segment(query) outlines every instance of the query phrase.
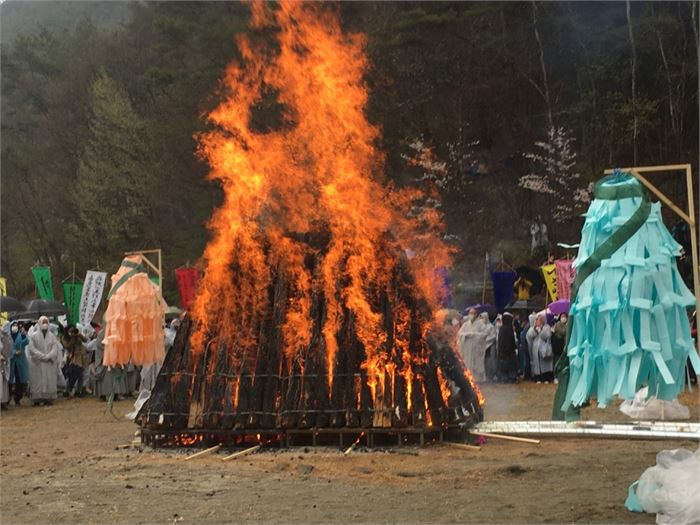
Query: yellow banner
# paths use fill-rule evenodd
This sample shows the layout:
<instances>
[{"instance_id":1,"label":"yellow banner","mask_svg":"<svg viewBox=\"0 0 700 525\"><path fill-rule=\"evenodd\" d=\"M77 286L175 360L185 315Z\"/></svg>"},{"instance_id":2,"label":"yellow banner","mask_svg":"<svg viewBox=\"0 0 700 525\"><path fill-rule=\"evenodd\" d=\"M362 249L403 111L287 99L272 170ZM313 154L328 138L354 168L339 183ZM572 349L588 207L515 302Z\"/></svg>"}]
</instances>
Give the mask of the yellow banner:
<instances>
[{"instance_id":1,"label":"yellow banner","mask_svg":"<svg viewBox=\"0 0 700 525\"><path fill-rule=\"evenodd\" d=\"M4 277L0 277L0 296L7 296L6 280ZM4 325L8 320L8 314L7 312L3 312L1 313L0 314L0 326Z\"/></svg>"},{"instance_id":2,"label":"yellow banner","mask_svg":"<svg viewBox=\"0 0 700 525\"><path fill-rule=\"evenodd\" d=\"M552 301L557 301L556 284L556 264L549 264L541 267L548 293L548 294Z\"/></svg>"}]
</instances>

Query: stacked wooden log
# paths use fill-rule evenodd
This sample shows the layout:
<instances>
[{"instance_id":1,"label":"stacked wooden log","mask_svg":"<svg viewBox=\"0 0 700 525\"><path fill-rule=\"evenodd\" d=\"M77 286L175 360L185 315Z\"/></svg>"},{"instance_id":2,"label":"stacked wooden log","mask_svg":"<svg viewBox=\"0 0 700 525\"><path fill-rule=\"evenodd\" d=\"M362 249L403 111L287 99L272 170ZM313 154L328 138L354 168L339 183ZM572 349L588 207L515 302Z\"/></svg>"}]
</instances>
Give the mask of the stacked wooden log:
<instances>
[{"instance_id":1,"label":"stacked wooden log","mask_svg":"<svg viewBox=\"0 0 700 525\"><path fill-rule=\"evenodd\" d=\"M474 424L482 419L481 407L461 361L439 326L423 330L430 318L430 309L416 295L406 259L397 254L390 287L374 291L373 311L381 313L386 337L381 351L386 357L380 374L363 367L368 355L357 335L355 314L345 306L336 336L338 351L334 354L333 379L329 389L326 343L322 331L326 315L326 300L322 288L313 289L310 313L312 331L306 348L292 360L284 354L282 328L293 289L282 267L277 266L268 290L268 306L254 318L257 341L255 348L240 349L213 332L202 352L192 352L189 338L195 327L195 321L185 318L162 368L151 396L138 415L137 422L144 428L170 430L205 429L226 429L383 428L442 426L461 423Z\"/></svg>"}]
</instances>

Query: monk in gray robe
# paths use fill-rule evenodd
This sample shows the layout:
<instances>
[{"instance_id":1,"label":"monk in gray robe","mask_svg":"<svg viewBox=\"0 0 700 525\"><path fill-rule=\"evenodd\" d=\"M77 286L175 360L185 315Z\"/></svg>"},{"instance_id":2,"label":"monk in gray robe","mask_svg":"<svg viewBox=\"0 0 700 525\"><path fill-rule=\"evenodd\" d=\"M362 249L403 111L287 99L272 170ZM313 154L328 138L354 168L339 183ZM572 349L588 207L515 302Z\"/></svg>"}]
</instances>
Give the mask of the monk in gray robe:
<instances>
[{"instance_id":1,"label":"monk in gray robe","mask_svg":"<svg viewBox=\"0 0 700 525\"><path fill-rule=\"evenodd\" d=\"M103 365L105 328L103 328L97 338L88 343L88 350L94 352L93 374L92 378L93 394L99 398L107 398L113 394L115 397L119 395L126 395L127 391L126 372L123 368L110 369Z\"/></svg>"},{"instance_id":2,"label":"monk in gray robe","mask_svg":"<svg viewBox=\"0 0 700 525\"><path fill-rule=\"evenodd\" d=\"M30 367L30 398L35 406L42 403L51 405L57 397L57 364L61 356L62 348L56 336L49 329L49 322L47 317L41 316L38 324L39 328L30 335L27 350Z\"/></svg>"},{"instance_id":3,"label":"monk in gray robe","mask_svg":"<svg viewBox=\"0 0 700 525\"><path fill-rule=\"evenodd\" d=\"M13 341L9 334L4 329L0 331L0 407L3 409L7 408L10 400L9 383L10 372L9 363L11 354L13 347Z\"/></svg>"}]
</instances>

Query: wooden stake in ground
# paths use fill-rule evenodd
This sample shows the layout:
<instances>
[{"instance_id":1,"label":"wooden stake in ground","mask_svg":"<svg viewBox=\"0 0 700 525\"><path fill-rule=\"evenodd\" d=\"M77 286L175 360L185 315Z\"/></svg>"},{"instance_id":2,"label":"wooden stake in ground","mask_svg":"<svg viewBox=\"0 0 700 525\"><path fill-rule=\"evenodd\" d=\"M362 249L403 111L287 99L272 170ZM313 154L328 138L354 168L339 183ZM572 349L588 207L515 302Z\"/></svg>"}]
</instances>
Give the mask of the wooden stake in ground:
<instances>
[{"instance_id":1,"label":"wooden stake in ground","mask_svg":"<svg viewBox=\"0 0 700 525\"><path fill-rule=\"evenodd\" d=\"M212 454L217 451L221 448L221 444L219 444L214 446L196 453L190 456L185 457L184 460L187 461L197 458Z\"/></svg>"},{"instance_id":2,"label":"wooden stake in ground","mask_svg":"<svg viewBox=\"0 0 700 525\"><path fill-rule=\"evenodd\" d=\"M534 444L540 444L540 440L527 438L523 438L505 435L481 432L471 432L472 435L487 437L511 441Z\"/></svg>"},{"instance_id":3,"label":"wooden stake in ground","mask_svg":"<svg viewBox=\"0 0 700 525\"><path fill-rule=\"evenodd\" d=\"M480 450L480 446L476 446L467 444L460 443L446 442L445 440L444 444L451 447L466 450L474 451L478 451Z\"/></svg>"},{"instance_id":4,"label":"wooden stake in ground","mask_svg":"<svg viewBox=\"0 0 700 525\"><path fill-rule=\"evenodd\" d=\"M246 449L229 455L222 458L222 461L227 461L253 453L260 449L262 445L257 445Z\"/></svg>"},{"instance_id":5,"label":"wooden stake in ground","mask_svg":"<svg viewBox=\"0 0 700 525\"><path fill-rule=\"evenodd\" d=\"M359 443L361 439L364 435L364 432L362 432L354 443L344 451L344 455L349 455L355 448Z\"/></svg>"}]
</instances>

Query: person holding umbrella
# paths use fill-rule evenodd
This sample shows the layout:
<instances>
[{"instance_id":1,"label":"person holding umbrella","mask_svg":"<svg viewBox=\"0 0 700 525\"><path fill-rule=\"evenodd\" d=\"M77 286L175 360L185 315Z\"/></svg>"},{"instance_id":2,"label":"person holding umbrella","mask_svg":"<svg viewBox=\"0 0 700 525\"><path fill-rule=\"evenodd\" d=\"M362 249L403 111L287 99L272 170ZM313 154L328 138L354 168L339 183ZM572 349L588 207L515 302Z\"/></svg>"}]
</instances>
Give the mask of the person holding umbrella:
<instances>
[{"instance_id":1,"label":"person holding umbrella","mask_svg":"<svg viewBox=\"0 0 700 525\"><path fill-rule=\"evenodd\" d=\"M62 348L56 336L49 328L49 319L45 316L41 316L38 323L39 329L34 331L29 337L27 352L30 362L30 397L34 405L43 403L47 405L53 404L53 400L57 398L57 364L61 354Z\"/></svg>"},{"instance_id":2,"label":"person holding umbrella","mask_svg":"<svg viewBox=\"0 0 700 525\"><path fill-rule=\"evenodd\" d=\"M15 322L11 324L10 332L13 342L12 351L10 357L10 374L9 381L15 405L20 405L20 402L25 392L29 378L29 366L26 355L25 349L28 344L28 340L25 327L22 323Z\"/></svg>"}]
</instances>

